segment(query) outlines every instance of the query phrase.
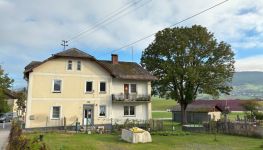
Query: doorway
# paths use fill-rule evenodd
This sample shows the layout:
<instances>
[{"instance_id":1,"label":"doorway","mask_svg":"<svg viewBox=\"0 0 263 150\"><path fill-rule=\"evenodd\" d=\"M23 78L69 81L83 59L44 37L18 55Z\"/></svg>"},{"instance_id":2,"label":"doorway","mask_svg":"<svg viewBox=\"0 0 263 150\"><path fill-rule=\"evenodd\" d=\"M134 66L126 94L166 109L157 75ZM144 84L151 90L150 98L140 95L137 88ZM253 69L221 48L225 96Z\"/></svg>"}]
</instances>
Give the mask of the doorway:
<instances>
[{"instance_id":1,"label":"doorway","mask_svg":"<svg viewBox=\"0 0 263 150\"><path fill-rule=\"evenodd\" d=\"M94 105L83 105L83 123L84 127L86 125L93 125L94 121Z\"/></svg>"},{"instance_id":2,"label":"doorway","mask_svg":"<svg viewBox=\"0 0 263 150\"><path fill-rule=\"evenodd\" d=\"M129 99L129 84L124 84L124 99Z\"/></svg>"}]
</instances>

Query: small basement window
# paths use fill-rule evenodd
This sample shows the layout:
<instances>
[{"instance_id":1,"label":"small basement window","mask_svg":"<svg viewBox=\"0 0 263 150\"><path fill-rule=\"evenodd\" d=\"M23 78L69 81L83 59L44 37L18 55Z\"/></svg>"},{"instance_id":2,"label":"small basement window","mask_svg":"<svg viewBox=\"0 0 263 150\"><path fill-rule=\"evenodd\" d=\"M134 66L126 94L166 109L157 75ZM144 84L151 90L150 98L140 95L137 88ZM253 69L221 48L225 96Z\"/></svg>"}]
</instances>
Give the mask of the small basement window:
<instances>
[{"instance_id":1,"label":"small basement window","mask_svg":"<svg viewBox=\"0 0 263 150\"><path fill-rule=\"evenodd\" d=\"M61 107L59 106L53 106L52 109L52 119L60 119L60 117Z\"/></svg>"}]
</instances>

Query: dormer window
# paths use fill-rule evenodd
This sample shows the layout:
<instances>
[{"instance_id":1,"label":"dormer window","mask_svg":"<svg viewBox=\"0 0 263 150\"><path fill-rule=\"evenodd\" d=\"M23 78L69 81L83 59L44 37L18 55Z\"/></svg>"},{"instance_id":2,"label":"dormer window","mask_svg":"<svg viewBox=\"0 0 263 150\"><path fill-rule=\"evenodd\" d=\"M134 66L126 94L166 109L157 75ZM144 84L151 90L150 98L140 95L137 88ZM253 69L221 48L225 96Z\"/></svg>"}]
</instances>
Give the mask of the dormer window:
<instances>
[{"instance_id":1,"label":"dormer window","mask_svg":"<svg viewBox=\"0 0 263 150\"><path fill-rule=\"evenodd\" d=\"M81 69L81 61L77 61L77 70L80 71Z\"/></svg>"},{"instance_id":2,"label":"dormer window","mask_svg":"<svg viewBox=\"0 0 263 150\"><path fill-rule=\"evenodd\" d=\"M72 70L72 60L68 60L67 69L68 70Z\"/></svg>"}]
</instances>

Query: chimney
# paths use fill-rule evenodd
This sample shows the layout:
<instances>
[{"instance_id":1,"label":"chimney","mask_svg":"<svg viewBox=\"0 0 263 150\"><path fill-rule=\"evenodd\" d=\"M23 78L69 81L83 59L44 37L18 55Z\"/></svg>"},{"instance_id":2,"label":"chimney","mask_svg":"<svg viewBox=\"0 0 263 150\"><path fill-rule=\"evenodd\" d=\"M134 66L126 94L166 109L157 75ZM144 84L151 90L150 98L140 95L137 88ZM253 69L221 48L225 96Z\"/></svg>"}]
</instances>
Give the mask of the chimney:
<instances>
[{"instance_id":1,"label":"chimney","mask_svg":"<svg viewBox=\"0 0 263 150\"><path fill-rule=\"evenodd\" d=\"M116 54L112 54L112 64L118 64L118 55Z\"/></svg>"}]
</instances>

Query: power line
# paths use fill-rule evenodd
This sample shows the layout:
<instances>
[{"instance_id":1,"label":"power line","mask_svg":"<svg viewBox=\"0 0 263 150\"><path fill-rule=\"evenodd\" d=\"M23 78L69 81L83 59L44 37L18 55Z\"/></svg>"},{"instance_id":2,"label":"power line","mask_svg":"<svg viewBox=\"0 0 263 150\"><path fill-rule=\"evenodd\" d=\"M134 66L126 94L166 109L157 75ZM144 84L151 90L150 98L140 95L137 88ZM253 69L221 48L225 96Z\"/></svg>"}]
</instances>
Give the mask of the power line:
<instances>
[{"instance_id":1,"label":"power line","mask_svg":"<svg viewBox=\"0 0 263 150\"><path fill-rule=\"evenodd\" d=\"M170 28L175 26L181 23L191 19L208 11L220 5L221 5L226 2L230 0L226 0L224 1L223 1L212 6L197 13L182 20L166 28ZM123 46L115 50L111 51L111 53L118 51L124 48L129 47L132 45L134 45L134 44L144 40L156 34L158 32L154 32L156 33L153 33L149 35L135 41L129 44Z\"/></svg>"},{"instance_id":2,"label":"power line","mask_svg":"<svg viewBox=\"0 0 263 150\"><path fill-rule=\"evenodd\" d=\"M103 25L105 23L109 21L115 17L123 13L124 12L129 10L129 9L132 5L136 5L142 2L144 0L138 0L138 1L127 3L125 6L118 9L112 12L101 20L96 23L91 27L85 30L70 38L68 41L72 41L77 38L78 38L83 35L83 34L88 33L95 30L99 27Z\"/></svg>"}]
</instances>

